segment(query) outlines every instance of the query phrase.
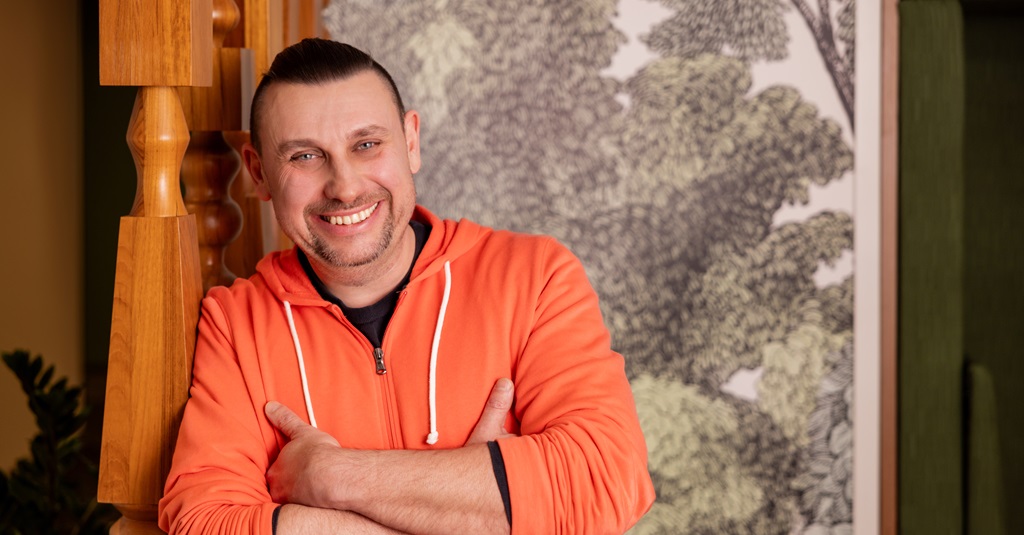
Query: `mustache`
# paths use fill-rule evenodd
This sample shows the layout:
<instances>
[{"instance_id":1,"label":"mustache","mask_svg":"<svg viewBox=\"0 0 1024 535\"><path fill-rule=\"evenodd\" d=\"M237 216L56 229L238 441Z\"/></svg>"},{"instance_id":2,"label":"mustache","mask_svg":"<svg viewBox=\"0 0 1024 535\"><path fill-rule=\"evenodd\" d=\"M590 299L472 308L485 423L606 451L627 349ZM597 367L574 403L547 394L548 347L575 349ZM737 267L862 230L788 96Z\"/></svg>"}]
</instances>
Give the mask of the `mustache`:
<instances>
[{"instance_id":1,"label":"mustache","mask_svg":"<svg viewBox=\"0 0 1024 535\"><path fill-rule=\"evenodd\" d=\"M389 202L393 199L391 195L387 190L381 190L364 194L350 202L345 202L335 199L325 199L307 206L304 211L306 216L318 216L323 213L354 210L354 209L372 204L383 200Z\"/></svg>"}]
</instances>

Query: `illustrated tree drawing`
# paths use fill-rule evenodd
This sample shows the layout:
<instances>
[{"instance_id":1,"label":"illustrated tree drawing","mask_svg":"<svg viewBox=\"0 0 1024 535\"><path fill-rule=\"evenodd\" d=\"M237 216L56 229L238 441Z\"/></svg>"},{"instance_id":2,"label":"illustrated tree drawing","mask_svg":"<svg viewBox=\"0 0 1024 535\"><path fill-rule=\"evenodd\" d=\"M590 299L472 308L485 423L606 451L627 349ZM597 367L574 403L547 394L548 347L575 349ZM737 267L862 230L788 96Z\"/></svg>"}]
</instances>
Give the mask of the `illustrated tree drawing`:
<instances>
[{"instance_id":1,"label":"illustrated tree drawing","mask_svg":"<svg viewBox=\"0 0 1024 535\"><path fill-rule=\"evenodd\" d=\"M789 7L796 10L809 28L821 57L835 87L851 127L854 123L854 38L855 0L818 0L813 7L805 0L658 0L676 13L669 19L657 25L644 40L653 49L668 55L679 57L691 57L707 51L749 61L776 61L787 58L788 30L783 19L783 11Z\"/></svg>"},{"instance_id":2,"label":"illustrated tree drawing","mask_svg":"<svg viewBox=\"0 0 1024 535\"><path fill-rule=\"evenodd\" d=\"M614 0L521 1L511 6L496 0L438 0L431 2L335 0L325 13L332 37L365 49L392 71L409 106L422 113L423 170L416 177L419 201L444 217L465 217L496 227L554 235L580 256L599 295L615 349L625 357L648 447L658 501L632 533L847 534L852 521L852 278L821 287L814 275L854 246L851 214L826 210L800 222L774 225L774 214L787 203L807 203L811 186L823 186L853 169L853 154L838 126L794 87L775 86L752 93L751 63L780 61L789 54L785 10L796 9L808 24L852 125L853 0L820 0L815 7L796 0L661 0L674 13L642 38L658 56L623 83L601 75L626 37L612 24L617 9L630 9ZM736 397L722 387L739 373L759 373L756 398Z\"/></svg>"}]
</instances>

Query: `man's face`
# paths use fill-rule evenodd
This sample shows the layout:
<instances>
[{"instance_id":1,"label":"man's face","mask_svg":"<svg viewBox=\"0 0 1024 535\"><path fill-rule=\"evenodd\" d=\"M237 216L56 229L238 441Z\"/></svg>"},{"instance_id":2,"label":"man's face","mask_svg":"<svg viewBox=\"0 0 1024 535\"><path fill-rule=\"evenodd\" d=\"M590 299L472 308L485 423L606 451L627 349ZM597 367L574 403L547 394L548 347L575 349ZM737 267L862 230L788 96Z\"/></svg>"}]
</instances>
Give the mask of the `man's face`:
<instances>
[{"instance_id":1,"label":"man's face","mask_svg":"<svg viewBox=\"0 0 1024 535\"><path fill-rule=\"evenodd\" d=\"M413 174L419 170L419 117L413 110L401 118L386 82L375 73L369 71L322 85L276 84L268 88L262 106L259 155L249 146L242 152L262 200L272 200L278 221L283 230L311 259L335 268L351 268L386 261L397 253L415 205Z\"/></svg>"}]
</instances>

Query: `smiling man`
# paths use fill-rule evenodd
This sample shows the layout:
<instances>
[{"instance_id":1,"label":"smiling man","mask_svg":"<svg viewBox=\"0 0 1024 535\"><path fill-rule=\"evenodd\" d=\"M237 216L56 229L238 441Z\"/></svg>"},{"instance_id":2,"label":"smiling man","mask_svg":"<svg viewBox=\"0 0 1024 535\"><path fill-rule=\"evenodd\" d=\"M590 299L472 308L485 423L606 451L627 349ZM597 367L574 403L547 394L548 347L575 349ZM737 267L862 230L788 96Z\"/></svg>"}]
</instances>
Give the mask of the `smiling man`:
<instances>
[{"instance_id":1,"label":"smiling man","mask_svg":"<svg viewBox=\"0 0 1024 535\"><path fill-rule=\"evenodd\" d=\"M161 528L174 533L622 533L637 521L654 500L644 444L621 356L612 351L595 296L576 257L550 238L495 231L467 221L442 220L417 204L413 176L420 168L419 115L405 109L389 73L363 52L340 43L312 38L281 52L253 96L252 141L242 154L262 199L272 201L280 226L297 246L264 257L253 277L209 292L203 303L191 390L159 514Z\"/></svg>"}]
</instances>

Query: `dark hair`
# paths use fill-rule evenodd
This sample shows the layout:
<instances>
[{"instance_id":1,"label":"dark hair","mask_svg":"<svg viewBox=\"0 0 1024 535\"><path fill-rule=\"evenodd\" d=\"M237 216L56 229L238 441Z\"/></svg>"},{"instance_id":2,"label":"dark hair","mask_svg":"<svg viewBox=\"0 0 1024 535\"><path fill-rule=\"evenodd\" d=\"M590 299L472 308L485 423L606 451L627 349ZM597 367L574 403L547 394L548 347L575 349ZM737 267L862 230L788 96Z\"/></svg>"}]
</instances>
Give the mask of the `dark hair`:
<instances>
[{"instance_id":1,"label":"dark hair","mask_svg":"<svg viewBox=\"0 0 1024 535\"><path fill-rule=\"evenodd\" d=\"M285 49L278 53L269 69L264 75L254 93L250 113L250 124L251 140L257 151L261 151L258 133L263 96L267 89L275 83L289 83L317 85L343 79L368 71L374 72L388 83L400 117L404 117L405 111L397 86L388 72L368 54L348 44L320 38L308 38Z\"/></svg>"}]
</instances>

